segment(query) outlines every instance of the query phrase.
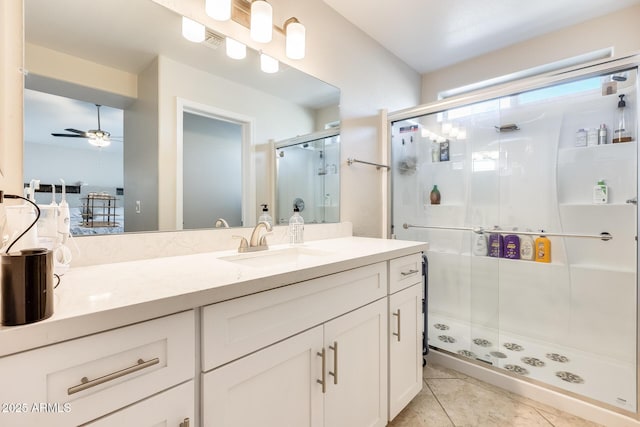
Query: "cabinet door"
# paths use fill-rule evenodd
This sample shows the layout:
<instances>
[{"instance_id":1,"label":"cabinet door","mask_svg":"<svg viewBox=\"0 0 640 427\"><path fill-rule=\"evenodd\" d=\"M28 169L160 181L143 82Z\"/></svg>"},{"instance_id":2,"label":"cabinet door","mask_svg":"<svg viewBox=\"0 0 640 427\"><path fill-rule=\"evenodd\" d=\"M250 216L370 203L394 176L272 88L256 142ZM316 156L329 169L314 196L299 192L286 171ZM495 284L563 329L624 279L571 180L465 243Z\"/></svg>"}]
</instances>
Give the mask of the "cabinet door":
<instances>
[{"instance_id":1,"label":"cabinet door","mask_svg":"<svg viewBox=\"0 0 640 427\"><path fill-rule=\"evenodd\" d=\"M421 284L417 284L394 294L389 297L389 420L393 419L411 400L421 389L423 384L422 379L422 291Z\"/></svg>"},{"instance_id":2,"label":"cabinet door","mask_svg":"<svg viewBox=\"0 0 640 427\"><path fill-rule=\"evenodd\" d=\"M190 381L123 409L86 425L92 427L106 427L110 426L127 427L159 427L163 426L180 427L195 426L194 413L194 399L195 391L194 380Z\"/></svg>"},{"instance_id":3,"label":"cabinet door","mask_svg":"<svg viewBox=\"0 0 640 427\"><path fill-rule=\"evenodd\" d=\"M285 426L300 427L321 427L323 423L322 385L317 382L322 376L322 359L318 354L322 349L322 325L309 330L209 372L203 375L203 390L202 401L204 426L229 427L281 427Z\"/></svg>"},{"instance_id":4,"label":"cabinet door","mask_svg":"<svg viewBox=\"0 0 640 427\"><path fill-rule=\"evenodd\" d=\"M360 427L385 426L387 420L387 300L384 298L333 320L325 324L325 347L327 354L327 388L325 396L325 426L338 427Z\"/></svg>"}]
</instances>

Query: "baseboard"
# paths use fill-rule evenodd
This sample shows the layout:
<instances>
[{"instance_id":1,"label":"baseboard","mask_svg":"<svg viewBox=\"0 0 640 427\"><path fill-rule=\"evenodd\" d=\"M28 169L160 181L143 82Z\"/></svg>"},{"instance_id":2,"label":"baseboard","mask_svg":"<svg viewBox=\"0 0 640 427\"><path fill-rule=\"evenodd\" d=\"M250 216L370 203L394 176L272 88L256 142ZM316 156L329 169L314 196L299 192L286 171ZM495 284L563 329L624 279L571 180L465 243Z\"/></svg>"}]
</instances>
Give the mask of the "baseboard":
<instances>
[{"instance_id":1,"label":"baseboard","mask_svg":"<svg viewBox=\"0 0 640 427\"><path fill-rule=\"evenodd\" d=\"M463 360L451 355L431 349L427 357L427 363L434 363L444 367L452 369L508 391L580 417L609 427L640 427L640 421L634 418L564 394L499 372L495 370Z\"/></svg>"}]
</instances>

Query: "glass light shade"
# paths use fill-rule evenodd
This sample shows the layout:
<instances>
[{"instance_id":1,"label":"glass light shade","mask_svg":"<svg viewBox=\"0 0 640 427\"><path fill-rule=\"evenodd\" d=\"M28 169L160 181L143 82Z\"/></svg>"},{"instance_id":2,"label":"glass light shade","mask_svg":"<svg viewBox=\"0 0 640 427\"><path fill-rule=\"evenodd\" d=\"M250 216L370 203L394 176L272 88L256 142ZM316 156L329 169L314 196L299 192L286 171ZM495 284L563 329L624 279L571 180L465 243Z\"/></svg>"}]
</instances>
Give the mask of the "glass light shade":
<instances>
[{"instance_id":1,"label":"glass light shade","mask_svg":"<svg viewBox=\"0 0 640 427\"><path fill-rule=\"evenodd\" d=\"M292 22L286 25L286 56L291 59L302 59L305 55L305 40L306 30L304 26L298 22Z\"/></svg>"},{"instance_id":2,"label":"glass light shade","mask_svg":"<svg viewBox=\"0 0 640 427\"><path fill-rule=\"evenodd\" d=\"M265 54L261 54L260 56L261 70L266 73L274 73L278 72L279 68L279 62L275 59Z\"/></svg>"},{"instance_id":3,"label":"glass light shade","mask_svg":"<svg viewBox=\"0 0 640 427\"><path fill-rule=\"evenodd\" d=\"M199 43L205 41L205 27L201 24L183 16L182 21L182 34L184 38L190 41Z\"/></svg>"},{"instance_id":4,"label":"glass light shade","mask_svg":"<svg viewBox=\"0 0 640 427\"><path fill-rule=\"evenodd\" d=\"M226 39L226 52L227 56L233 59L244 59L246 56L246 45L228 37Z\"/></svg>"},{"instance_id":5,"label":"glass light shade","mask_svg":"<svg viewBox=\"0 0 640 427\"><path fill-rule=\"evenodd\" d=\"M251 9L250 30L251 38L257 42L264 43L269 43L272 39L272 31L273 27L272 14L272 6L265 1L261 0L251 2Z\"/></svg>"},{"instance_id":6,"label":"glass light shade","mask_svg":"<svg viewBox=\"0 0 640 427\"><path fill-rule=\"evenodd\" d=\"M88 140L90 144L100 148L104 147L109 146L111 142L109 138L103 138L93 137Z\"/></svg>"},{"instance_id":7,"label":"glass light shade","mask_svg":"<svg viewBox=\"0 0 640 427\"><path fill-rule=\"evenodd\" d=\"M205 7L206 14L212 18L219 21L228 21L231 17L231 0L206 0Z\"/></svg>"}]
</instances>

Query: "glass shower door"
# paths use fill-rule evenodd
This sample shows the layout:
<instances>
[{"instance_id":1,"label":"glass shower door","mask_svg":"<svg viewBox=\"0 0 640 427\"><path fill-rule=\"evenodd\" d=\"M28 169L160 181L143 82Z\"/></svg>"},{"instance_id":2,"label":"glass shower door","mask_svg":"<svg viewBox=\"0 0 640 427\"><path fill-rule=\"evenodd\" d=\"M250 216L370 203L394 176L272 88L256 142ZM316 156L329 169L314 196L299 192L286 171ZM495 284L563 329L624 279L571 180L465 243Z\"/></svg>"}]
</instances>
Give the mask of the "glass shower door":
<instances>
[{"instance_id":1,"label":"glass shower door","mask_svg":"<svg viewBox=\"0 0 640 427\"><path fill-rule=\"evenodd\" d=\"M520 378L535 380L552 388L602 402L614 408L636 412L637 354L637 161L636 122L638 93L635 68L571 81L392 123L392 232L399 238L429 242L429 290L428 333L430 346L476 362L484 362ZM625 101L627 139L613 144L621 96ZM593 188L601 180L607 185L607 200ZM431 196L436 185L440 197Z\"/></svg>"}]
</instances>

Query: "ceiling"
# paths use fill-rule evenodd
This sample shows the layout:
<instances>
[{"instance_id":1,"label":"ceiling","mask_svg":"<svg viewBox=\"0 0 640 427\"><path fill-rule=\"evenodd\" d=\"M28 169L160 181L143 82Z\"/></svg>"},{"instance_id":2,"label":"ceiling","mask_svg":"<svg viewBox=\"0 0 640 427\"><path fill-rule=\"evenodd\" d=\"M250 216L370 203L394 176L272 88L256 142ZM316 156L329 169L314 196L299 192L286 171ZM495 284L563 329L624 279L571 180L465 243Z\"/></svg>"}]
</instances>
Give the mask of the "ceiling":
<instances>
[{"instance_id":1,"label":"ceiling","mask_svg":"<svg viewBox=\"0 0 640 427\"><path fill-rule=\"evenodd\" d=\"M323 0L331 7L414 69L421 74L433 71L538 36L640 3L640 0L451 0L401 0L372 2L368 0Z\"/></svg>"}]
</instances>

